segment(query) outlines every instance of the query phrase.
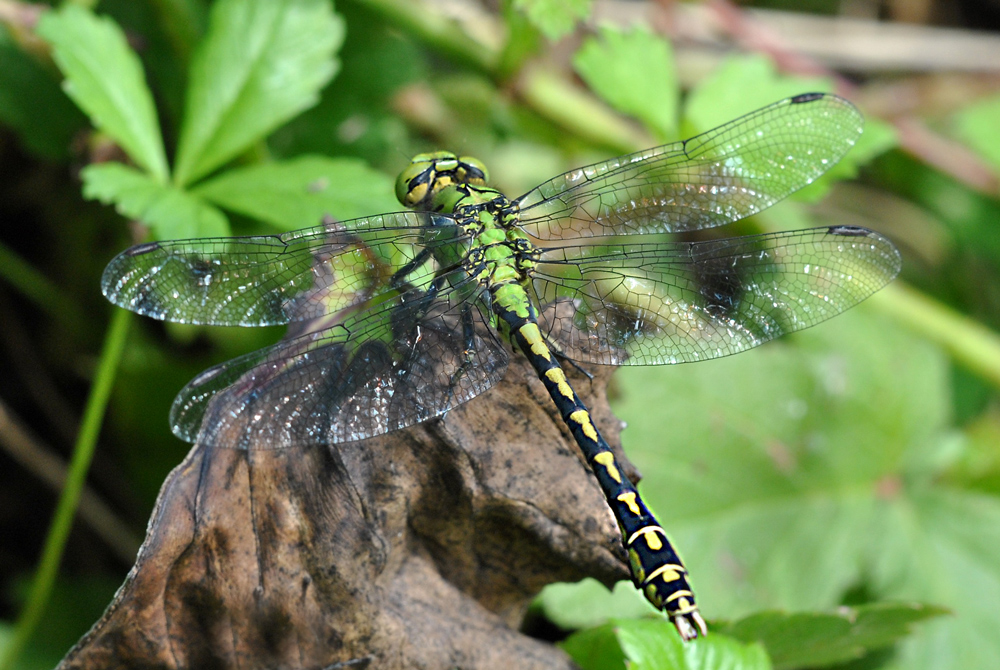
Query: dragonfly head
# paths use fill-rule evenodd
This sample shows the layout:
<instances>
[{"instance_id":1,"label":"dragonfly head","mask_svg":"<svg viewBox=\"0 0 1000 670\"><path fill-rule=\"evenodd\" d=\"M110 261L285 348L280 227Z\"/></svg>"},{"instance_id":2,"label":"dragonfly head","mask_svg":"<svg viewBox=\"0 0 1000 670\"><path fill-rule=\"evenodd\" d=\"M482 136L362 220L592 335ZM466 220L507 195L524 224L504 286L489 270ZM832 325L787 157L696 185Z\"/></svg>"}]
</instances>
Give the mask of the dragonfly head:
<instances>
[{"instance_id":1,"label":"dragonfly head","mask_svg":"<svg viewBox=\"0 0 1000 670\"><path fill-rule=\"evenodd\" d=\"M412 159L410 165L401 172L396 182L396 195L401 204L409 208L422 209L431 209L431 204L440 191L450 186L461 184L469 184L477 186L485 186L489 177L485 165L480 161L471 157L460 157L450 152L436 152L419 154Z\"/></svg>"}]
</instances>

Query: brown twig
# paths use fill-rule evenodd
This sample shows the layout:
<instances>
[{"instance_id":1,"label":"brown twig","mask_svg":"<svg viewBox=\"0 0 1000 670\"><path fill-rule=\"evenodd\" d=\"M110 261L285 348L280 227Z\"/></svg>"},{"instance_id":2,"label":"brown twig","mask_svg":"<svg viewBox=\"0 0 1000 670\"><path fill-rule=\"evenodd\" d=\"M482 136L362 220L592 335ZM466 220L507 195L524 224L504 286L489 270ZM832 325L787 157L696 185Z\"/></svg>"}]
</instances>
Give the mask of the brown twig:
<instances>
[{"instance_id":1,"label":"brown twig","mask_svg":"<svg viewBox=\"0 0 1000 670\"><path fill-rule=\"evenodd\" d=\"M67 467L54 451L35 438L4 402L0 399L0 447L17 462L55 491L61 490L66 480ZM79 508L79 515L124 563L130 564L134 561L140 542L128 529L127 524L120 520L110 508L92 489L86 488L82 492Z\"/></svg>"}]
</instances>

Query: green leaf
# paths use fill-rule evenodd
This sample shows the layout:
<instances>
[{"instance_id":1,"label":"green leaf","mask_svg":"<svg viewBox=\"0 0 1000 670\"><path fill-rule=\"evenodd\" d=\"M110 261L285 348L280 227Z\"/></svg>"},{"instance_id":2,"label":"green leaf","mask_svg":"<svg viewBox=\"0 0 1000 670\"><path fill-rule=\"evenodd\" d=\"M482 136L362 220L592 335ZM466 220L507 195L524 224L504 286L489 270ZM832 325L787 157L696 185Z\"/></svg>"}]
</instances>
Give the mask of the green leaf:
<instances>
[{"instance_id":1,"label":"green leaf","mask_svg":"<svg viewBox=\"0 0 1000 670\"><path fill-rule=\"evenodd\" d=\"M589 16L591 11L592 0L514 0L514 7L520 11L524 12L530 22L544 34L549 40L555 40L567 34L573 30L577 22Z\"/></svg>"},{"instance_id":2,"label":"green leaf","mask_svg":"<svg viewBox=\"0 0 1000 670\"><path fill-rule=\"evenodd\" d=\"M616 628L613 624L609 623L598 627L581 631L573 634L558 645L584 670L625 670L625 655L618 640L616 633Z\"/></svg>"},{"instance_id":3,"label":"green leaf","mask_svg":"<svg viewBox=\"0 0 1000 670\"><path fill-rule=\"evenodd\" d=\"M208 34L195 56L188 90L185 117L181 132L174 182L182 186L205 175L245 150L282 124L317 102L319 90L333 77L339 65L333 55L342 42L344 31L343 22L333 13L329 0L221 0L213 7Z\"/></svg>"},{"instance_id":4,"label":"green leaf","mask_svg":"<svg viewBox=\"0 0 1000 670\"><path fill-rule=\"evenodd\" d=\"M344 63L333 82L322 90L320 103L292 120L268 138L268 146L277 159L318 152L330 155L360 156L376 164L398 161L401 147L408 146L410 132L403 120L393 114L393 100L403 86L411 83L427 81L429 53L399 31L385 25L376 14L366 11L361 4L346 4L339 7L350 27L350 31L339 54Z\"/></svg>"},{"instance_id":5,"label":"green leaf","mask_svg":"<svg viewBox=\"0 0 1000 670\"><path fill-rule=\"evenodd\" d=\"M618 582L611 593L601 582L588 578L576 583L557 583L546 586L535 600L542 609L547 619L561 628L567 630L576 630L600 626L613 617L624 618L636 618L657 614L653 607L629 581Z\"/></svg>"},{"instance_id":6,"label":"green leaf","mask_svg":"<svg viewBox=\"0 0 1000 670\"><path fill-rule=\"evenodd\" d=\"M982 99L963 109L954 119L955 130L959 138L992 164L996 170L1000 170L1000 126L997 122L1000 117L1000 94Z\"/></svg>"},{"instance_id":7,"label":"green leaf","mask_svg":"<svg viewBox=\"0 0 1000 670\"><path fill-rule=\"evenodd\" d=\"M785 98L804 93L831 91L833 80L818 77L810 78L785 76L779 74L770 60L761 55L732 57L727 60L692 90L685 100L684 114L690 133L704 132L756 109Z\"/></svg>"},{"instance_id":8,"label":"green leaf","mask_svg":"<svg viewBox=\"0 0 1000 670\"><path fill-rule=\"evenodd\" d=\"M0 121L14 129L27 147L33 151L49 159L66 159L72 136L86 123L86 119L67 98L59 87L53 76L12 42L6 30L0 25Z\"/></svg>"},{"instance_id":9,"label":"green leaf","mask_svg":"<svg viewBox=\"0 0 1000 670\"><path fill-rule=\"evenodd\" d=\"M291 230L319 224L324 216L331 215L341 220L402 209L391 194L395 191L393 181L384 174L369 168L359 159L335 159L319 156L306 156L287 161L258 165L229 171L196 188L196 194L225 208L270 223L283 230Z\"/></svg>"},{"instance_id":10,"label":"green leaf","mask_svg":"<svg viewBox=\"0 0 1000 670\"><path fill-rule=\"evenodd\" d=\"M759 644L747 644L716 633L683 647L686 666L692 670L770 670L773 666L765 648ZM637 670L642 666L636 665Z\"/></svg>"},{"instance_id":11,"label":"green leaf","mask_svg":"<svg viewBox=\"0 0 1000 670\"><path fill-rule=\"evenodd\" d=\"M161 184L149 176L119 163L110 163L88 165L81 173L84 183L83 193L86 198L99 200L106 204L114 204L116 209L122 216L140 221L151 228L154 239L170 239L209 236L221 236L229 234L228 222L221 212L198 197L170 185Z\"/></svg>"},{"instance_id":12,"label":"green leaf","mask_svg":"<svg viewBox=\"0 0 1000 670\"><path fill-rule=\"evenodd\" d=\"M93 124L114 139L136 163L150 173L157 181L166 182L168 170L155 107L138 57L128 46L124 33L111 19L98 17L76 4L66 4L62 9L44 14L38 26L38 33L52 44L54 59L65 77L64 89L77 105L89 115Z\"/></svg>"},{"instance_id":13,"label":"green leaf","mask_svg":"<svg viewBox=\"0 0 1000 670\"><path fill-rule=\"evenodd\" d=\"M642 120L662 139L676 139L678 135L678 111L679 89L672 50L669 42L638 26L627 32L605 25L600 32L600 38L588 38L574 56L573 63L577 72L593 90L617 110Z\"/></svg>"},{"instance_id":14,"label":"green leaf","mask_svg":"<svg viewBox=\"0 0 1000 670\"><path fill-rule=\"evenodd\" d=\"M762 646L758 644L746 644L723 635L714 634L685 645L671 624L661 617L650 619L619 620L574 634L560 645L580 667L589 670L629 669L636 670L769 670L772 666Z\"/></svg>"},{"instance_id":15,"label":"green leaf","mask_svg":"<svg viewBox=\"0 0 1000 670\"><path fill-rule=\"evenodd\" d=\"M686 662L683 643L674 629L664 618L656 619L616 621L616 631L619 642L629 662L628 667L638 670L669 670L690 668Z\"/></svg>"},{"instance_id":16,"label":"green leaf","mask_svg":"<svg viewBox=\"0 0 1000 670\"><path fill-rule=\"evenodd\" d=\"M861 658L867 653L889 646L912 634L912 624L946 614L946 609L918 604L878 603L851 608L843 607L832 613L805 613L761 612L724 626L717 627L714 631L748 642L758 641L765 646L776 668L819 667Z\"/></svg>"}]
</instances>

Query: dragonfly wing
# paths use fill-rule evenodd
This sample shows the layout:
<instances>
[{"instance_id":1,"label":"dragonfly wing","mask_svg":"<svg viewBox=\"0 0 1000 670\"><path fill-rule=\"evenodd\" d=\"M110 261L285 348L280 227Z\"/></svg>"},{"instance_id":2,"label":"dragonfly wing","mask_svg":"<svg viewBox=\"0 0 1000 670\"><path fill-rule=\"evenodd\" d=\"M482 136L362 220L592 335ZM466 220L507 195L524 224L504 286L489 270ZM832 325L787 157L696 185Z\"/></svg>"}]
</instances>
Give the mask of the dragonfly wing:
<instances>
[{"instance_id":1,"label":"dragonfly wing","mask_svg":"<svg viewBox=\"0 0 1000 670\"><path fill-rule=\"evenodd\" d=\"M159 320L210 325L264 326L314 319L364 302L375 295L395 269L412 259L421 248L454 241L455 227L443 225L452 221L449 216L408 211L340 222L331 221L319 226L278 235L271 235L168 241L138 245L121 253L108 264L102 279L103 294L116 305ZM425 277L434 271L430 263L421 270Z\"/></svg>"},{"instance_id":2,"label":"dragonfly wing","mask_svg":"<svg viewBox=\"0 0 1000 670\"><path fill-rule=\"evenodd\" d=\"M670 233L697 230L723 225L757 213L820 177L852 147L862 132L863 118L848 101L830 94L805 94L772 104L691 139L638 152L567 172L534 188L518 200L522 230L541 240L564 240L618 234Z\"/></svg>"},{"instance_id":3,"label":"dragonfly wing","mask_svg":"<svg viewBox=\"0 0 1000 670\"><path fill-rule=\"evenodd\" d=\"M898 252L889 240L874 232L858 227L833 227L688 243L634 243L565 247L544 249L533 282L538 299L545 305L540 314L540 326L570 359L601 364L670 364L710 359L741 352L786 333L809 327L846 310L868 297L895 277L902 263Z\"/></svg>"},{"instance_id":4,"label":"dragonfly wing","mask_svg":"<svg viewBox=\"0 0 1000 670\"><path fill-rule=\"evenodd\" d=\"M487 390L503 376L509 357L489 323L489 307L483 290L460 271L446 276L446 285L433 300L422 290L413 288L353 313L326 329L292 338L209 369L190 382L178 396L170 413L174 433L187 441L237 448L266 449L361 440L431 419Z\"/></svg>"}]
</instances>

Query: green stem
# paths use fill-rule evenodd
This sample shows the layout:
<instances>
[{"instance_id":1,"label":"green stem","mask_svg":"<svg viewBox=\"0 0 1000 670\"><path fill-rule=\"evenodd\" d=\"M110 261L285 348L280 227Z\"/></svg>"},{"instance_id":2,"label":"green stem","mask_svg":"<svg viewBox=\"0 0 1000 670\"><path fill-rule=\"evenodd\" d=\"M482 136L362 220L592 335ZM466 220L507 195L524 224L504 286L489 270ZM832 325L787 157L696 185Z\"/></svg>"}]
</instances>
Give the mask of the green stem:
<instances>
[{"instance_id":1,"label":"green stem","mask_svg":"<svg viewBox=\"0 0 1000 670\"><path fill-rule=\"evenodd\" d=\"M60 498L26 605L20 617L9 645L0 659L0 670L11 670L20 654L30 639L42 617L54 586L66 541L71 529L80 496L92 458L110 394L124 348L131 314L123 310L115 310L104 344L97 373L87 402L64 489Z\"/></svg>"},{"instance_id":2,"label":"green stem","mask_svg":"<svg viewBox=\"0 0 1000 670\"><path fill-rule=\"evenodd\" d=\"M1000 335L978 322L957 312L897 280L871 298L883 312L887 313L917 332L945 348L956 361L994 385L1000 388Z\"/></svg>"},{"instance_id":3,"label":"green stem","mask_svg":"<svg viewBox=\"0 0 1000 670\"><path fill-rule=\"evenodd\" d=\"M530 68L522 74L519 85L520 94L525 103L539 114L584 140L620 153L628 153L654 145L655 141L647 135L638 131L623 118L584 90L567 82L564 77L541 68Z\"/></svg>"}]
</instances>

